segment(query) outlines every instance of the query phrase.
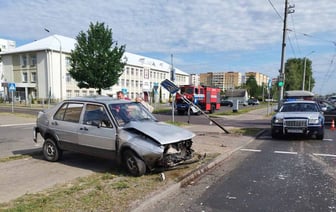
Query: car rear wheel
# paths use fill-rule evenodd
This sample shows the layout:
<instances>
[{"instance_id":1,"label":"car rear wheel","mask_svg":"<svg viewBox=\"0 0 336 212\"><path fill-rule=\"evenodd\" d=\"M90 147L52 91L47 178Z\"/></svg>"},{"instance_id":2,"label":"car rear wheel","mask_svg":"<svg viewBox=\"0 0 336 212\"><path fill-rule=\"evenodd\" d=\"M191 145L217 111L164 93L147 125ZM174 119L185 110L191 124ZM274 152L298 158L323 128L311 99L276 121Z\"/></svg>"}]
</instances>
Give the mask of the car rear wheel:
<instances>
[{"instance_id":1,"label":"car rear wheel","mask_svg":"<svg viewBox=\"0 0 336 212\"><path fill-rule=\"evenodd\" d=\"M143 160L140 159L134 152L130 150L126 150L123 158L125 167L130 174L134 176L141 176L145 174L146 172L146 166Z\"/></svg>"},{"instance_id":2,"label":"car rear wheel","mask_svg":"<svg viewBox=\"0 0 336 212\"><path fill-rule=\"evenodd\" d=\"M54 162L59 160L62 156L62 150L59 149L56 144L54 140L50 138L47 138L44 143L43 146L43 154L46 160Z\"/></svg>"}]
</instances>

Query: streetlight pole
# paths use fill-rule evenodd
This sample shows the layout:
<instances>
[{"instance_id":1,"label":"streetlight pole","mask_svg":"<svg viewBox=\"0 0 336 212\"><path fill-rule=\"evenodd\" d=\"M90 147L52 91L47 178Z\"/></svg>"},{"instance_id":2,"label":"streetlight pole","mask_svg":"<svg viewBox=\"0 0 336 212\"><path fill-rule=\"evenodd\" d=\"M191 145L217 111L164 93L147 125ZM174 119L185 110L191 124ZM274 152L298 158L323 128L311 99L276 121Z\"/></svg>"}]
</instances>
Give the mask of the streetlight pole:
<instances>
[{"instance_id":1,"label":"streetlight pole","mask_svg":"<svg viewBox=\"0 0 336 212\"><path fill-rule=\"evenodd\" d=\"M313 53L315 52L313 51L312 51L304 57L304 67L303 72L302 87L303 92L305 89L305 82L306 68L306 64L307 56L308 56Z\"/></svg>"},{"instance_id":2,"label":"streetlight pole","mask_svg":"<svg viewBox=\"0 0 336 212\"><path fill-rule=\"evenodd\" d=\"M57 36L53 35L53 36L59 43L60 64L60 102L63 98L63 77L62 73L63 75L62 70L62 45L61 41ZM43 29L47 32L50 33L50 31L46 28Z\"/></svg>"}]
</instances>

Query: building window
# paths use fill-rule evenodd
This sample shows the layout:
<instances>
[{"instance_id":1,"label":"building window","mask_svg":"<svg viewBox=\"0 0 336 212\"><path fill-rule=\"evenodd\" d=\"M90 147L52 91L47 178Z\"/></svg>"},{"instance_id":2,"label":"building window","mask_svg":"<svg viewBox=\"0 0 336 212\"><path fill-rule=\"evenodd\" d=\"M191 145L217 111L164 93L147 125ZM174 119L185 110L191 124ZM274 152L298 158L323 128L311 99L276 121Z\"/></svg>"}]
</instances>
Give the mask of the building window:
<instances>
[{"instance_id":1,"label":"building window","mask_svg":"<svg viewBox=\"0 0 336 212\"><path fill-rule=\"evenodd\" d=\"M131 80L131 87L134 87L134 80Z\"/></svg>"},{"instance_id":2,"label":"building window","mask_svg":"<svg viewBox=\"0 0 336 212\"><path fill-rule=\"evenodd\" d=\"M27 82L28 80L28 73L27 72L23 72L22 75L22 82Z\"/></svg>"},{"instance_id":3,"label":"building window","mask_svg":"<svg viewBox=\"0 0 336 212\"><path fill-rule=\"evenodd\" d=\"M83 90L82 93L83 96L87 96L87 91L85 90Z\"/></svg>"},{"instance_id":4,"label":"building window","mask_svg":"<svg viewBox=\"0 0 336 212\"><path fill-rule=\"evenodd\" d=\"M25 55L21 55L21 65L22 67L26 67L27 65L27 56Z\"/></svg>"},{"instance_id":5,"label":"building window","mask_svg":"<svg viewBox=\"0 0 336 212\"><path fill-rule=\"evenodd\" d=\"M67 98L71 98L72 97L71 94L72 96L72 91L70 90L66 90Z\"/></svg>"},{"instance_id":6,"label":"building window","mask_svg":"<svg viewBox=\"0 0 336 212\"><path fill-rule=\"evenodd\" d=\"M31 75L31 82L36 82L37 81L37 77L36 72L32 72Z\"/></svg>"},{"instance_id":7,"label":"building window","mask_svg":"<svg viewBox=\"0 0 336 212\"><path fill-rule=\"evenodd\" d=\"M66 57L65 62L66 60L66 67L70 67L71 63L70 61L70 57Z\"/></svg>"},{"instance_id":8,"label":"building window","mask_svg":"<svg viewBox=\"0 0 336 212\"><path fill-rule=\"evenodd\" d=\"M129 80L127 78L126 83L126 87L130 86L129 85Z\"/></svg>"},{"instance_id":9,"label":"building window","mask_svg":"<svg viewBox=\"0 0 336 212\"><path fill-rule=\"evenodd\" d=\"M94 91L89 91L90 96L94 96Z\"/></svg>"},{"instance_id":10,"label":"building window","mask_svg":"<svg viewBox=\"0 0 336 212\"><path fill-rule=\"evenodd\" d=\"M30 55L30 66L32 67L36 66L36 64L37 58L36 60L36 55Z\"/></svg>"},{"instance_id":11,"label":"building window","mask_svg":"<svg viewBox=\"0 0 336 212\"><path fill-rule=\"evenodd\" d=\"M121 86L123 87L125 84L125 79L121 79Z\"/></svg>"},{"instance_id":12,"label":"building window","mask_svg":"<svg viewBox=\"0 0 336 212\"><path fill-rule=\"evenodd\" d=\"M71 75L68 73L66 73L66 82L69 82L67 83L71 82Z\"/></svg>"},{"instance_id":13,"label":"building window","mask_svg":"<svg viewBox=\"0 0 336 212\"><path fill-rule=\"evenodd\" d=\"M74 92L76 97L80 96L79 95L79 90L75 90Z\"/></svg>"}]
</instances>

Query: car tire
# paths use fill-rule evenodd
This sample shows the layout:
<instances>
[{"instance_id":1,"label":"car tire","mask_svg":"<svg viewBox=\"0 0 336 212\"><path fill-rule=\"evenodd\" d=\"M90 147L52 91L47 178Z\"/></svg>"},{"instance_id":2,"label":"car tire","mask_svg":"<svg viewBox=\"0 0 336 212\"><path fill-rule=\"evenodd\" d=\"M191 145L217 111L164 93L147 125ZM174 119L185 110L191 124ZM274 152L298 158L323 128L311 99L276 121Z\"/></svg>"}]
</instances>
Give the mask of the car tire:
<instances>
[{"instance_id":1,"label":"car tire","mask_svg":"<svg viewBox=\"0 0 336 212\"><path fill-rule=\"evenodd\" d=\"M185 111L183 110L179 110L177 111L178 115L184 115L185 113Z\"/></svg>"},{"instance_id":2,"label":"car tire","mask_svg":"<svg viewBox=\"0 0 336 212\"><path fill-rule=\"evenodd\" d=\"M146 166L143 160L140 159L134 152L130 150L126 150L124 153L123 157L124 161L124 165L127 170L132 176L136 176L136 177L144 175L146 172Z\"/></svg>"},{"instance_id":3,"label":"car tire","mask_svg":"<svg viewBox=\"0 0 336 212\"><path fill-rule=\"evenodd\" d=\"M280 138L280 134L275 132L275 131L272 130L271 135L272 139L276 139Z\"/></svg>"},{"instance_id":4,"label":"car tire","mask_svg":"<svg viewBox=\"0 0 336 212\"><path fill-rule=\"evenodd\" d=\"M43 146L43 152L44 158L48 161L54 162L59 160L62 156L62 150L60 150L53 139L49 138L47 138L44 143Z\"/></svg>"},{"instance_id":5,"label":"car tire","mask_svg":"<svg viewBox=\"0 0 336 212\"><path fill-rule=\"evenodd\" d=\"M215 105L211 105L210 111L209 112L210 114L214 113L215 109Z\"/></svg>"},{"instance_id":6,"label":"car tire","mask_svg":"<svg viewBox=\"0 0 336 212\"><path fill-rule=\"evenodd\" d=\"M316 135L316 139L321 140L325 139L324 138L324 132L320 132L322 133L319 133Z\"/></svg>"}]
</instances>

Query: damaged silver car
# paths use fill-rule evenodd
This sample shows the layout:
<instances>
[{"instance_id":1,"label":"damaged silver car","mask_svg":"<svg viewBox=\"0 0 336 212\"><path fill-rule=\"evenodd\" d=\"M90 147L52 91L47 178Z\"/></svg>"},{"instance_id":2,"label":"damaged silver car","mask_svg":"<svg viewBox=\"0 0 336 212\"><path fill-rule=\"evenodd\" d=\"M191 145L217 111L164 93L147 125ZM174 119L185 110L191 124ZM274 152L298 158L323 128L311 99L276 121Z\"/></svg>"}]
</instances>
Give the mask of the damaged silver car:
<instances>
[{"instance_id":1,"label":"damaged silver car","mask_svg":"<svg viewBox=\"0 0 336 212\"><path fill-rule=\"evenodd\" d=\"M125 166L129 173L135 176L140 176L157 168L166 168L173 167L192 159L193 155L192 140L195 134L185 129L159 121L140 103L124 100L119 100L108 97L101 97L81 97L65 100L53 108L39 112L37 119L36 125L33 130L34 136L34 141L37 142L37 137L39 133L43 139L43 145L42 149L45 159L49 161L58 161L62 156L63 151L67 150L110 159L114 159Z\"/></svg>"}]
</instances>

